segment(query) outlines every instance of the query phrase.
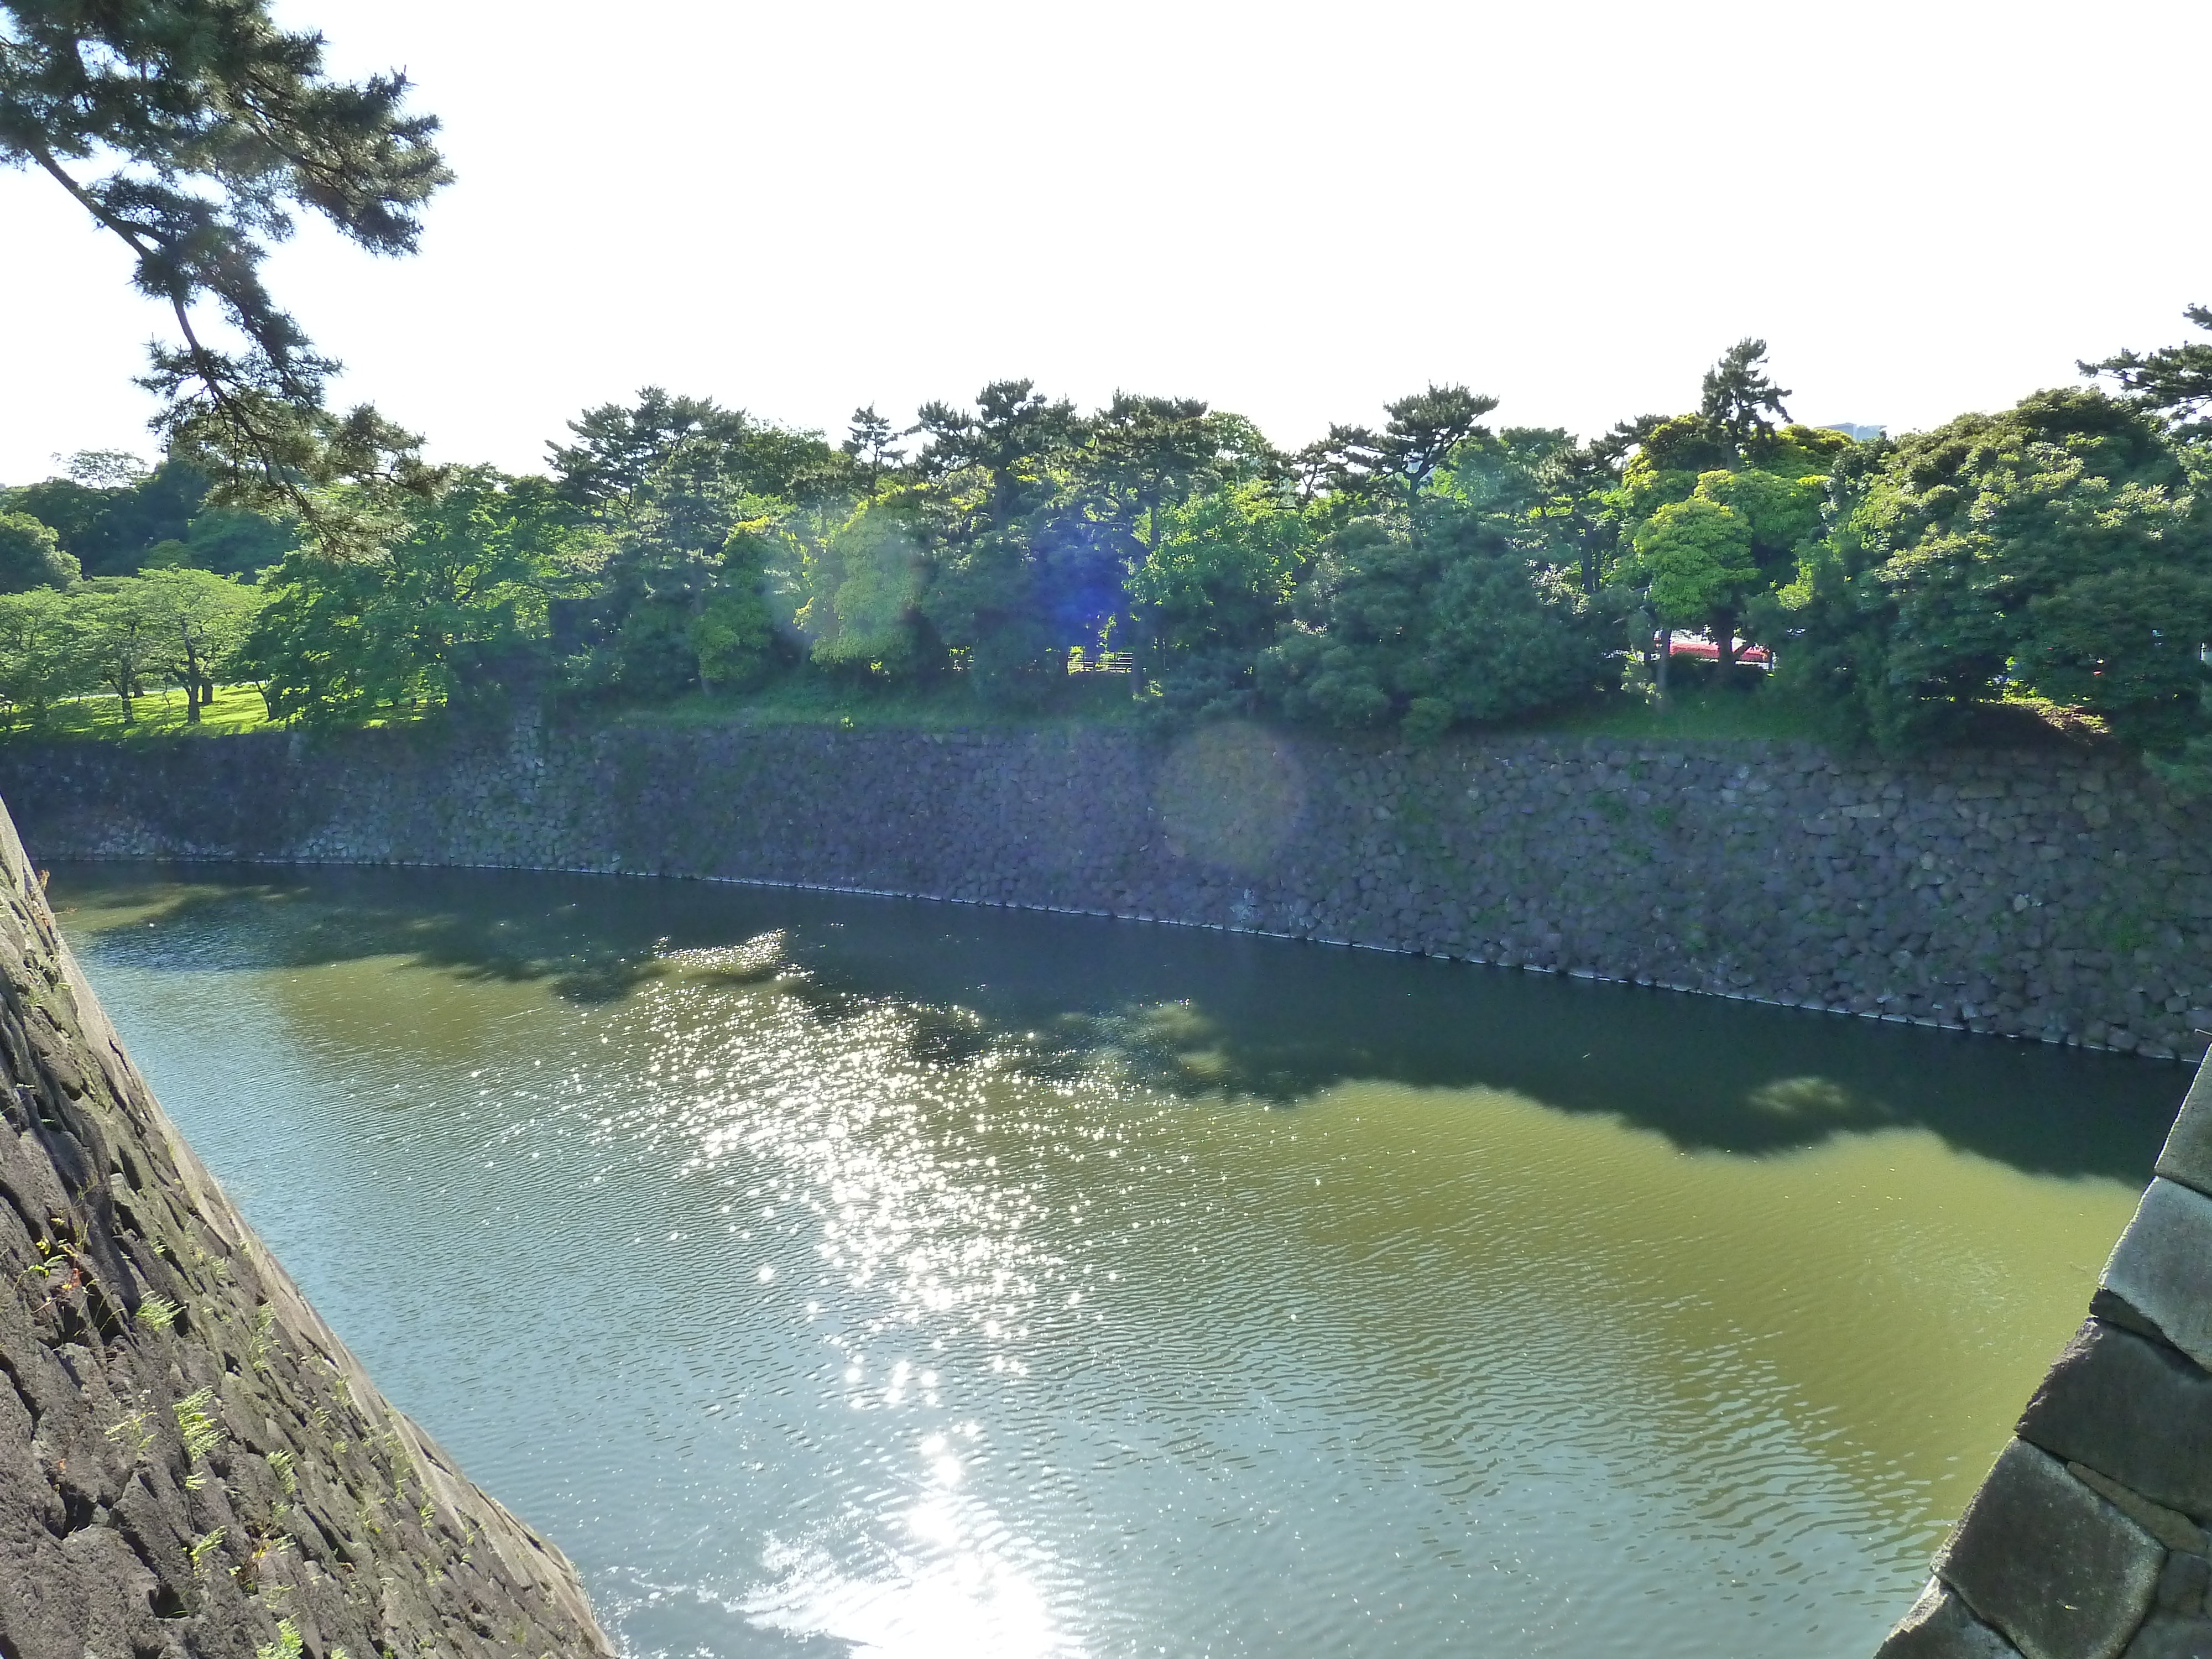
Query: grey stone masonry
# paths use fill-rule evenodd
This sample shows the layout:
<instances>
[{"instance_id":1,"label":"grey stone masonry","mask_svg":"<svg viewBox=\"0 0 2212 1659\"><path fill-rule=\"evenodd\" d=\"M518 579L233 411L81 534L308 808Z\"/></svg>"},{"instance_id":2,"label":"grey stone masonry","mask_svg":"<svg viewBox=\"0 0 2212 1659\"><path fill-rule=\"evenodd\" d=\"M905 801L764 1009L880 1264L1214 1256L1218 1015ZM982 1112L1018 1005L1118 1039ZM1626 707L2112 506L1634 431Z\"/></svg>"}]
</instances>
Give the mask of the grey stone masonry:
<instances>
[{"instance_id":1,"label":"grey stone masonry","mask_svg":"<svg viewBox=\"0 0 2212 1659\"><path fill-rule=\"evenodd\" d=\"M1425 750L1227 721L1173 737L1097 729L957 732L524 722L510 726L253 735L177 743L0 745L0 788L39 859L146 857L549 868L760 882L1142 917L1593 976L1875 1018L2194 1060L2212 1024L2212 841L2188 805L2125 758L2098 749L1958 752L1893 765L1788 743L1692 744L1512 736L1452 739Z\"/></svg>"},{"instance_id":2,"label":"grey stone masonry","mask_svg":"<svg viewBox=\"0 0 2212 1659\"><path fill-rule=\"evenodd\" d=\"M2100 1289L2119 1298L2149 1322L2166 1340L2202 1365L2212 1365L2212 1198L2160 1176L2146 1189L2133 1220L2115 1248L2100 1279Z\"/></svg>"},{"instance_id":3,"label":"grey stone masonry","mask_svg":"<svg viewBox=\"0 0 2212 1659\"><path fill-rule=\"evenodd\" d=\"M1879 1650L1882 1659L2016 1651L2032 1659L2212 1659L2212 1205L2183 1178L2203 1181L2205 1148L2212 1146L2212 1060L2201 1066L2172 1131L2154 1178L2106 1267L2091 1312L2032 1398L2008 1446L1936 1555L1936 1580Z\"/></svg>"},{"instance_id":4,"label":"grey stone masonry","mask_svg":"<svg viewBox=\"0 0 2212 1659\"><path fill-rule=\"evenodd\" d=\"M2005 1635L2027 1659L2117 1659L2149 1611L2166 1556L2157 1539L2050 1455L2017 1438L2002 1454L1938 1557L1937 1574L1985 1624Z\"/></svg>"},{"instance_id":5,"label":"grey stone masonry","mask_svg":"<svg viewBox=\"0 0 2212 1659\"><path fill-rule=\"evenodd\" d=\"M2156 1175L2212 1196L2212 1073L2200 1070L2155 1166Z\"/></svg>"},{"instance_id":6,"label":"grey stone masonry","mask_svg":"<svg viewBox=\"0 0 2212 1659\"><path fill-rule=\"evenodd\" d=\"M13 829L0 814L0 1653L10 1659L242 1659L286 1649L313 1655L610 1656L612 1651L562 1553L465 1479L441 1449L389 1404L223 1195L143 1083L63 943Z\"/></svg>"},{"instance_id":7,"label":"grey stone masonry","mask_svg":"<svg viewBox=\"0 0 2212 1659\"><path fill-rule=\"evenodd\" d=\"M1959 1596L1939 1579L1931 1580L1924 1594L1894 1629L1882 1652L1888 1659L2018 1659L2018 1650L1994 1631L1977 1620Z\"/></svg>"}]
</instances>

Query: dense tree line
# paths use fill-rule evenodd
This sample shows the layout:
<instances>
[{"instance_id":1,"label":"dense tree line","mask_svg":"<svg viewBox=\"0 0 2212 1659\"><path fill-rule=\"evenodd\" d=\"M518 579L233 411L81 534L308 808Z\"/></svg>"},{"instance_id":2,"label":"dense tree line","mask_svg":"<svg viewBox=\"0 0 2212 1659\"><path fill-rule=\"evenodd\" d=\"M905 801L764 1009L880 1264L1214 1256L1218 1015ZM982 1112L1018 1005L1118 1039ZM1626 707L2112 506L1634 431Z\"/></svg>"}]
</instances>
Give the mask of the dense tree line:
<instances>
[{"instance_id":1,"label":"dense tree line","mask_svg":"<svg viewBox=\"0 0 2212 1659\"><path fill-rule=\"evenodd\" d=\"M147 365L167 457L150 471L120 455L81 455L65 476L0 494L0 694L28 719L95 684L130 705L148 686L252 678L280 718L339 723L398 706L524 696L650 702L809 674L890 686L959 681L980 700L1020 708L1052 702L1079 652L1126 665L1131 696L1167 715L1254 708L1421 738L1617 689L1632 671L1665 688L1674 629L1710 634L1727 680L1740 637L1770 648L1777 690L1828 712L1841 731L1888 747L1942 739L1978 702L2030 694L2087 711L2180 775L2212 775L2203 645L2212 637L2211 344L2202 340L2083 366L2094 384L1896 440L1795 425L1755 339L1723 354L1691 411L1629 420L1595 439L1488 423L1493 399L1434 385L1289 453L1244 420L1190 399L1121 394L1089 413L1012 380L900 422L862 408L842 442L661 390L582 414L537 477L425 465L415 441L369 408L333 411L323 396L335 369L264 287L264 257L307 211L370 252L406 254L449 171L401 73L333 80L317 33L280 27L264 0L168 0L110 8L0 3L0 163L40 172L131 252L133 283L174 320Z\"/></svg>"},{"instance_id":2,"label":"dense tree line","mask_svg":"<svg viewBox=\"0 0 2212 1659\"><path fill-rule=\"evenodd\" d=\"M778 678L812 675L889 688L945 684L1006 708L1048 707L1073 667L1110 662L1139 704L1166 717L1258 709L1342 727L1393 728L1413 741L1664 678L1674 630L1706 633L1729 679L1740 641L1770 648L1775 684L1883 746L1938 740L1978 702L2028 694L2087 711L2157 757L2202 754L2212 593L2204 347L2183 347L2090 368L2112 385L2038 393L2014 409L1894 440L1793 424L1759 341L1742 341L1712 368L1695 410L1626 422L1597 439L1490 423L1494 401L1458 386L1431 386L1291 453L1275 448L1250 422L1189 399L1122 394L1087 413L1023 381L994 382L965 404L927 403L906 426L861 408L842 442L659 388L580 415L535 477L468 466L318 484L342 533L210 505L184 458L149 471L108 455L0 498L3 694L29 715L69 688L252 679L277 718L343 723L392 707L530 696L636 704L749 691ZM188 649L185 579L203 605L228 585L227 620ZM112 642L117 627L163 636L137 655Z\"/></svg>"}]
</instances>

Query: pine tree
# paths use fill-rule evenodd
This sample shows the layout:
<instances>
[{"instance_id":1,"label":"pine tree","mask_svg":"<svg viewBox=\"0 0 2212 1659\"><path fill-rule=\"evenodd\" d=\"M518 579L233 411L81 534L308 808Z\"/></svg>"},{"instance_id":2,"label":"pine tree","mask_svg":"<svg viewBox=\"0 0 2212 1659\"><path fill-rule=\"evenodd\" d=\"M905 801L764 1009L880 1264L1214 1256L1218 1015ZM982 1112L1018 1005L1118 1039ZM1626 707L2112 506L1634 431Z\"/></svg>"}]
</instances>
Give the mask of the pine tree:
<instances>
[{"instance_id":1,"label":"pine tree","mask_svg":"<svg viewBox=\"0 0 2212 1659\"><path fill-rule=\"evenodd\" d=\"M295 209L310 209L371 252L405 255L417 247L422 204L452 176L434 142L436 118L404 111L410 82L398 72L348 83L325 73L321 34L279 28L265 0L139 0L139 3L90 5L60 0L0 0L0 162L44 172L136 255L135 286L172 310L179 343L154 347L144 385L166 400L155 427L216 478L220 497L242 506L277 497L313 522L325 508L310 495L313 485L345 477L421 485L429 475L413 459L414 442L366 408L341 417L324 410L325 388L339 365L321 354L264 286L259 270L270 246L291 234ZM241 349L222 349L204 331L210 307L243 338Z\"/></svg>"},{"instance_id":2,"label":"pine tree","mask_svg":"<svg viewBox=\"0 0 2212 1659\"><path fill-rule=\"evenodd\" d=\"M1794 394L1778 386L1763 371L1767 349L1765 340L1747 337L1728 349L1703 379L1699 414L1743 449L1752 451L1771 437L1775 428L1766 415L1790 419L1783 400Z\"/></svg>"}]
</instances>

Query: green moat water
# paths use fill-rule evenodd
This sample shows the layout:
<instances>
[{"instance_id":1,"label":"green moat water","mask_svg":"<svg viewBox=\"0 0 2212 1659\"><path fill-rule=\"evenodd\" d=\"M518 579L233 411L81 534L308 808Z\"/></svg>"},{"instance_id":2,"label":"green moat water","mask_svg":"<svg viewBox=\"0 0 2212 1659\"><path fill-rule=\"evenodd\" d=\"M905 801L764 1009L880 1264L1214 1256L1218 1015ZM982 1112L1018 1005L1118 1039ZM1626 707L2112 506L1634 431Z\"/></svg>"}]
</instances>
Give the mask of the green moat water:
<instances>
[{"instance_id":1,"label":"green moat water","mask_svg":"<svg viewBox=\"0 0 2212 1659\"><path fill-rule=\"evenodd\" d=\"M459 872L316 872L106 866L58 870L51 894L92 980L164 1103L254 1224L394 1401L577 1560L609 1626L639 1655L1136 1655L1863 1656L1895 1614L2087 1298L2187 1081L2179 1067L1507 972L1135 924L696 884Z\"/></svg>"}]
</instances>

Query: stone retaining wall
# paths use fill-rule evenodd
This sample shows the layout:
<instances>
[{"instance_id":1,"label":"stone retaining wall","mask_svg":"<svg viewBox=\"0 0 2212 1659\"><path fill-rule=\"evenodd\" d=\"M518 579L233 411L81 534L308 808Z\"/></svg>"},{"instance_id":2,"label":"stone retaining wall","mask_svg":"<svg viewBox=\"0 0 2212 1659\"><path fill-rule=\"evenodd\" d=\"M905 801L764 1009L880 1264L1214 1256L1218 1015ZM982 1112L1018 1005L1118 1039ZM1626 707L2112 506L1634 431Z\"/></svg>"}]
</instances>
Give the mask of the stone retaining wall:
<instances>
[{"instance_id":1,"label":"stone retaining wall","mask_svg":"<svg viewBox=\"0 0 2212 1659\"><path fill-rule=\"evenodd\" d=\"M0 746L0 788L39 859L158 857L504 866L661 874L816 886L1133 916L1440 955L2193 1060L2212 1012L2212 842L2197 810L2113 754L2069 750L1951 754L1904 766L1837 758L1813 745L1646 744L1527 737L1455 741L1419 750L1224 723L1173 740L1102 731L951 732L627 726L570 729L526 723L511 729L261 734L137 747L101 743Z\"/></svg>"},{"instance_id":2,"label":"stone retaining wall","mask_svg":"<svg viewBox=\"0 0 2212 1659\"><path fill-rule=\"evenodd\" d=\"M12 828L0 814L0 1653L10 1659L255 1659L257 1654L444 1655L465 1659L547 1653L605 1659L612 1653L565 1558L462 1475L447 1455L389 1404L227 1200L145 1088L62 941Z\"/></svg>"},{"instance_id":3,"label":"stone retaining wall","mask_svg":"<svg viewBox=\"0 0 2212 1659\"><path fill-rule=\"evenodd\" d=\"M941 733L639 726L568 730L527 724L508 730L257 736L188 744L0 748L0 787L38 856L486 866L689 876L1103 913L1434 954L2167 1056L2202 1057L2212 1000L2212 842L2197 812L2109 753L1968 753L1889 768L1790 744L1667 745L1517 738L1462 741L1415 752L1230 723L1171 740L1104 732ZM1883 1645L1883 1659L2174 1659L2212 1652L2212 1066L2198 1080L2090 1310L1940 1555L1928 1591Z\"/></svg>"}]
</instances>

